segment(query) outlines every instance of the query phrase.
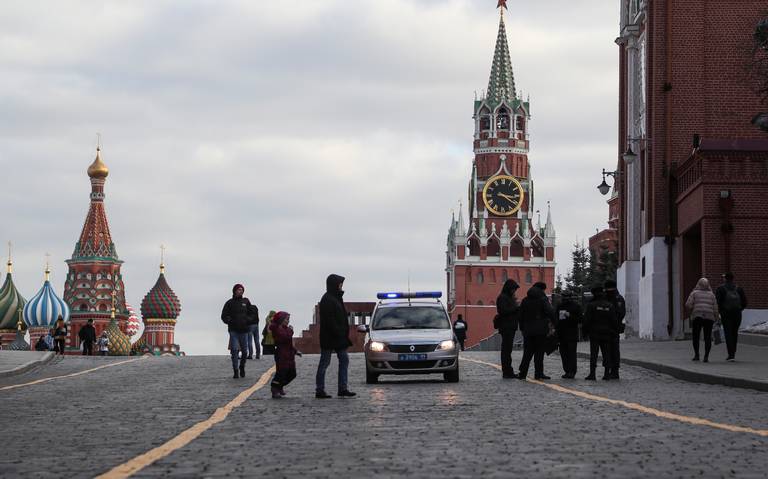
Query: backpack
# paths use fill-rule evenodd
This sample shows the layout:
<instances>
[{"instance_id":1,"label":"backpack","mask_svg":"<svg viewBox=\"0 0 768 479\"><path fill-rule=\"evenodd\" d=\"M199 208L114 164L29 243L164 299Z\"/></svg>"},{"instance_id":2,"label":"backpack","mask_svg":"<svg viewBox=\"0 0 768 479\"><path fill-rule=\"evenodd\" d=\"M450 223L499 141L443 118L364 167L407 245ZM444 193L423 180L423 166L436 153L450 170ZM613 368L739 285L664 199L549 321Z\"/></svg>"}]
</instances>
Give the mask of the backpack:
<instances>
[{"instance_id":1,"label":"backpack","mask_svg":"<svg viewBox=\"0 0 768 479\"><path fill-rule=\"evenodd\" d=\"M740 311L742 306L741 299L737 288L730 289L725 287L725 294L723 300L723 304L722 309L731 312Z\"/></svg>"}]
</instances>

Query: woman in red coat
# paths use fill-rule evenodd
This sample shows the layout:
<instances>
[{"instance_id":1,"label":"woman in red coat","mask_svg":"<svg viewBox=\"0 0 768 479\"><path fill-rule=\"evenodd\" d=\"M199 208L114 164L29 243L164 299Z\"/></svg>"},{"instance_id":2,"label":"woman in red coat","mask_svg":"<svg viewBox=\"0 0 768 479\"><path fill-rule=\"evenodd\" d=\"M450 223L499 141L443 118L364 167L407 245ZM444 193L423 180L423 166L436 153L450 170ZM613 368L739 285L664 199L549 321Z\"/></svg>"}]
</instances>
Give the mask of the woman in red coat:
<instances>
[{"instance_id":1,"label":"woman in red coat","mask_svg":"<svg viewBox=\"0 0 768 479\"><path fill-rule=\"evenodd\" d=\"M276 372L271 384L271 390L273 399L277 399L282 398L285 394L284 387L292 381L296 376L296 370L295 355L302 355L293 347L293 328L289 325L290 314L284 311L280 311L274 315L270 324L269 328L272 333L276 350L275 354L276 364Z\"/></svg>"}]
</instances>

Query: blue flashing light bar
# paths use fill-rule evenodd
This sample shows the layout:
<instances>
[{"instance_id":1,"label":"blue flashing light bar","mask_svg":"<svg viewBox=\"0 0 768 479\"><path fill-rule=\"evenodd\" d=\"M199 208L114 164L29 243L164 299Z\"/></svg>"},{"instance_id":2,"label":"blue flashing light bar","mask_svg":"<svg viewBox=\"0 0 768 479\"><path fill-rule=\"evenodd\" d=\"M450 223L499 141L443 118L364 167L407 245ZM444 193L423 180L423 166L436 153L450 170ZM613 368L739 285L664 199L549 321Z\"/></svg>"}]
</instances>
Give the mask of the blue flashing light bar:
<instances>
[{"instance_id":1,"label":"blue flashing light bar","mask_svg":"<svg viewBox=\"0 0 768 479\"><path fill-rule=\"evenodd\" d=\"M406 299L429 298L442 298L442 292L438 291L434 291L432 292L412 292L408 293L402 292L383 292L377 293L377 298L381 300L388 299Z\"/></svg>"}]
</instances>

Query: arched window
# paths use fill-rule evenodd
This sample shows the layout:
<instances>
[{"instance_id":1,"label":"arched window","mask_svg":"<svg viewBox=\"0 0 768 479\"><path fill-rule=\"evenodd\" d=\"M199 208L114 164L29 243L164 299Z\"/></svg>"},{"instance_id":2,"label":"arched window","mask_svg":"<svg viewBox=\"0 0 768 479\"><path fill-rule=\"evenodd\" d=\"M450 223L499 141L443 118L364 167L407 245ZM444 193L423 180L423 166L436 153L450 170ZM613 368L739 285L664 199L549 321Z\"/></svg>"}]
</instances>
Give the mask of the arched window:
<instances>
[{"instance_id":1,"label":"arched window","mask_svg":"<svg viewBox=\"0 0 768 479\"><path fill-rule=\"evenodd\" d=\"M469 256L480 256L480 244L479 240L475 237L474 236L469 240L468 244L469 250Z\"/></svg>"},{"instance_id":2,"label":"arched window","mask_svg":"<svg viewBox=\"0 0 768 479\"><path fill-rule=\"evenodd\" d=\"M498 240L495 238L489 238L487 245L487 256L492 257L496 257L500 256L500 246Z\"/></svg>"},{"instance_id":3,"label":"arched window","mask_svg":"<svg viewBox=\"0 0 768 479\"><path fill-rule=\"evenodd\" d=\"M477 274L477 283L480 284L484 283L484 274L482 270L479 270Z\"/></svg>"},{"instance_id":4,"label":"arched window","mask_svg":"<svg viewBox=\"0 0 768 479\"><path fill-rule=\"evenodd\" d=\"M107 309L106 305L102 303L98 306L98 310L101 312L106 312L107 310Z\"/></svg>"},{"instance_id":5,"label":"arched window","mask_svg":"<svg viewBox=\"0 0 768 479\"><path fill-rule=\"evenodd\" d=\"M525 133L525 118L523 115L519 115L517 116L516 117L516 130L521 133Z\"/></svg>"},{"instance_id":6,"label":"arched window","mask_svg":"<svg viewBox=\"0 0 768 479\"><path fill-rule=\"evenodd\" d=\"M519 284L521 283L520 272L517 270L515 270L514 273L515 281Z\"/></svg>"},{"instance_id":7,"label":"arched window","mask_svg":"<svg viewBox=\"0 0 768 479\"><path fill-rule=\"evenodd\" d=\"M508 110L502 106L497 113L497 129L502 130L508 130L510 127L510 118Z\"/></svg>"},{"instance_id":8,"label":"arched window","mask_svg":"<svg viewBox=\"0 0 768 479\"><path fill-rule=\"evenodd\" d=\"M531 284L533 282L532 279L532 274L530 269L527 269L525 275L525 281L527 284Z\"/></svg>"},{"instance_id":9,"label":"arched window","mask_svg":"<svg viewBox=\"0 0 768 479\"><path fill-rule=\"evenodd\" d=\"M478 306L482 306L483 305L483 301L482 300L478 300L477 303Z\"/></svg>"},{"instance_id":10,"label":"arched window","mask_svg":"<svg viewBox=\"0 0 768 479\"><path fill-rule=\"evenodd\" d=\"M87 311L88 309L88 305L85 303L81 303L83 304L80 304L78 309L81 311Z\"/></svg>"},{"instance_id":11,"label":"arched window","mask_svg":"<svg viewBox=\"0 0 768 479\"><path fill-rule=\"evenodd\" d=\"M531 245L531 252L532 256L537 257L543 257L544 255L544 248L542 243L538 241L533 241Z\"/></svg>"},{"instance_id":12,"label":"arched window","mask_svg":"<svg viewBox=\"0 0 768 479\"><path fill-rule=\"evenodd\" d=\"M507 281L508 279L508 274L507 270L502 270L501 275L501 281L502 283Z\"/></svg>"},{"instance_id":13,"label":"arched window","mask_svg":"<svg viewBox=\"0 0 768 479\"><path fill-rule=\"evenodd\" d=\"M510 247L510 256L518 257L522 257L524 254L524 249L522 241L518 237L511 242Z\"/></svg>"}]
</instances>

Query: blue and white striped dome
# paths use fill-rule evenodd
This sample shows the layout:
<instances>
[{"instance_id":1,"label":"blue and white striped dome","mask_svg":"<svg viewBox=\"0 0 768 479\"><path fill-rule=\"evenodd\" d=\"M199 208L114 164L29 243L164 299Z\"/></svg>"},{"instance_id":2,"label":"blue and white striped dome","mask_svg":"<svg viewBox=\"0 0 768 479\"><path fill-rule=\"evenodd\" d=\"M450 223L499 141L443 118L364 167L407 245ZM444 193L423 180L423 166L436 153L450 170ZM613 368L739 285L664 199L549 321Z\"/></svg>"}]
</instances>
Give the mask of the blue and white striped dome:
<instances>
[{"instance_id":1,"label":"blue and white striped dome","mask_svg":"<svg viewBox=\"0 0 768 479\"><path fill-rule=\"evenodd\" d=\"M23 317L26 324L30 327L50 327L54 325L60 314L65 321L69 321L70 310L67 304L60 298L56 294L49 280L46 280L40 291L28 301L23 310Z\"/></svg>"}]
</instances>

